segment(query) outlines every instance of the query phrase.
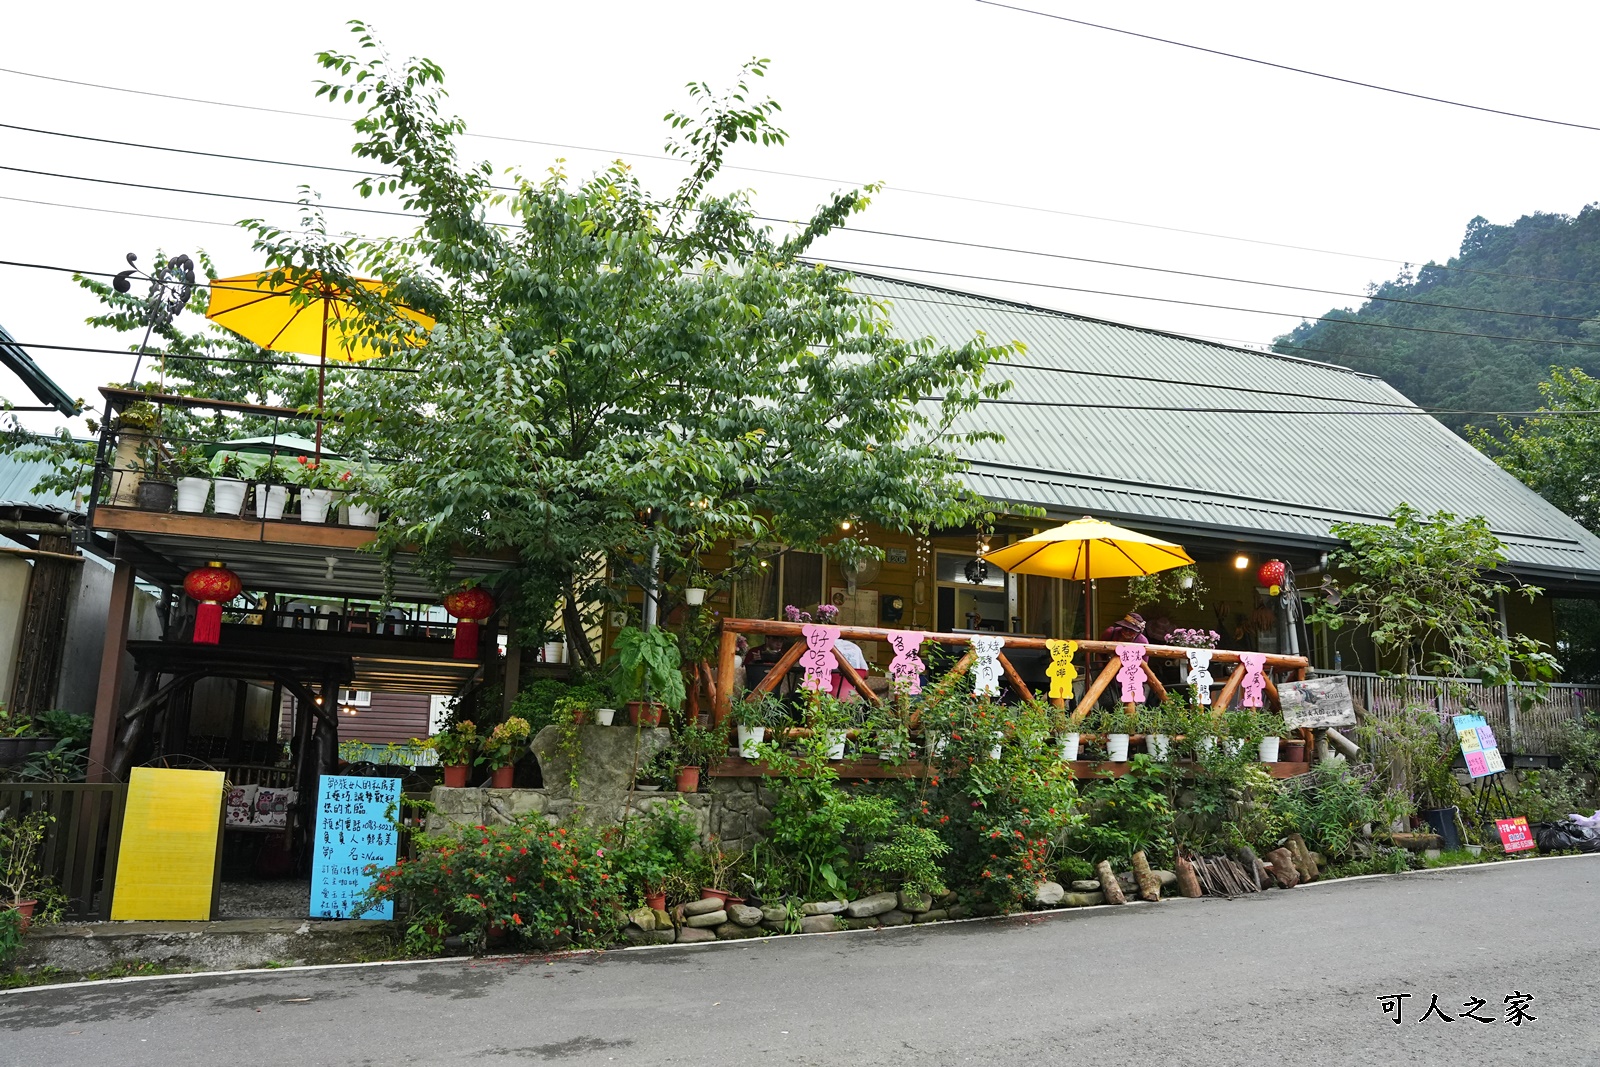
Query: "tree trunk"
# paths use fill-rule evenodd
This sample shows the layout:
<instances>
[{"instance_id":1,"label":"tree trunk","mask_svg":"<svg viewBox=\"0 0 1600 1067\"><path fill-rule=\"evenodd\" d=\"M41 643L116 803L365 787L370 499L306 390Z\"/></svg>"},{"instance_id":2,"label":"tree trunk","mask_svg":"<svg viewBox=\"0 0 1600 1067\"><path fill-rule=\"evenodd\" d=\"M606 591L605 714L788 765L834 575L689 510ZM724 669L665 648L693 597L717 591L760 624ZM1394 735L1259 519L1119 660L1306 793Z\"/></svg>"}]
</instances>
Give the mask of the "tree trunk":
<instances>
[{"instance_id":1,"label":"tree trunk","mask_svg":"<svg viewBox=\"0 0 1600 1067\"><path fill-rule=\"evenodd\" d=\"M1271 878L1263 862L1251 846L1245 845L1240 848L1238 854L1238 861L1248 875L1255 879L1257 886L1262 889L1269 888L1271 884Z\"/></svg>"},{"instance_id":2,"label":"tree trunk","mask_svg":"<svg viewBox=\"0 0 1600 1067\"><path fill-rule=\"evenodd\" d=\"M1300 834L1294 833L1287 836L1286 843L1293 857L1296 869L1302 881L1309 882L1316 880L1319 876L1319 869L1315 860Z\"/></svg>"},{"instance_id":3,"label":"tree trunk","mask_svg":"<svg viewBox=\"0 0 1600 1067\"><path fill-rule=\"evenodd\" d=\"M1193 899L1202 896L1202 891L1193 866L1188 859L1180 856L1175 862L1175 871L1177 878L1176 884L1182 896Z\"/></svg>"},{"instance_id":4,"label":"tree trunk","mask_svg":"<svg viewBox=\"0 0 1600 1067\"><path fill-rule=\"evenodd\" d=\"M1153 872L1142 849L1132 856L1132 866L1138 888L1138 895L1141 900L1152 902L1159 902L1161 885L1160 878Z\"/></svg>"},{"instance_id":5,"label":"tree trunk","mask_svg":"<svg viewBox=\"0 0 1600 1067\"><path fill-rule=\"evenodd\" d=\"M1096 866L1096 871L1106 903L1120 905L1126 903L1126 899L1109 862L1102 859Z\"/></svg>"},{"instance_id":6,"label":"tree trunk","mask_svg":"<svg viewBox=\"0 0 1600 1067\"><path fill-rule=\"evenodd\" d=\"M1294 864L1293 858L1288 849L1280 847L1268 854L1267 858L1272 864L1271 872L1273 879L1280 888L1288 889L1296 886L1300 880Z\"/></svg>"}]
</instances>

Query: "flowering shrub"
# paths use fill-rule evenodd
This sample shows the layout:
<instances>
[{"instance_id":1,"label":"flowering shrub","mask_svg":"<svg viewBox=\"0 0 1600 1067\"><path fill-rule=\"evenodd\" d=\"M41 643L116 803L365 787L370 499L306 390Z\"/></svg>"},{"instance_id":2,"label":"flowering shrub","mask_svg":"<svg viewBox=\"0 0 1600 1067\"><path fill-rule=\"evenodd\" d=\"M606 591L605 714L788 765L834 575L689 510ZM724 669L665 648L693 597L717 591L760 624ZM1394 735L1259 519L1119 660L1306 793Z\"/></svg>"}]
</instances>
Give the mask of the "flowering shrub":
<instances>
[{"instance_id":1,"label":"flowering shrub","mask_svg":"<svg viewBox=\"0 0 1600 1067\"><path fill-rule=\"evenodd\" d=\"M951 849L947 865L952 881L1001 911L1013 911L1029 903L1039 882L1050 876L1052 852L1065 833L1080 821L1074 810L1078 793L1053 744L1051 708L1036 704L1005 706L980 698L951 698L941 701L929 716L945 730L944 748L934 761L917 817L937 831ZM998 759L993 752L997 741L1001 744Z\"/></svg>"},{"instance_id":2,"label":"flowering shrub","mask_svg":"<svg viewBox=\"0 0 1600 1067\"><path fill-rule=\"evenodd\" d=\"M406 946L412 953L439 952L447 935L459 934L468 945L481 950L494 934L520 946L566 942L581 947L599 947L615 942L619 929L615 911L621 895L608 850L598 835L580 827L553 827L536 815L506 825L461 827L453 833L419 836L417 857L380 870L365 896L369 906L392 900L407 923Z\"/></svg>"},{"instance_id":3,"label":"flowering shrub","mask_svg":"<svg viewBox=\"0 0 1600 1067\"><path fill-rule=\"evenodd\" d=\"M475 763L488 765L492 769L498 769L512 764L522 755L531 732L530 724L520 717L512 716L495 726L489 735L482 740L480 752Z\"/></svg>"},{"instance_id":4,"label":"flowering shrub","mask_svg":"<svg viewBox=\"0 0 1600 1067\"><path fill-rule=\"evenodd\" d=\"M430 739L441 765L462 765L472 763L480 741L474 721L463 720L442 731Z\"/></svg>"},{"instance_id":5,"label":"flowering shrub","mask_svg":"<svg viewBox=\"0 0 1600 1067\"><path fill-rule=\"evenodd\" d=\"M1185 628L1179 628L1165 635L1164 640L1166 644L1174 646L1213 649L1217 647L1221 636L1217 631Z\"/></svg>"}]
</instances>

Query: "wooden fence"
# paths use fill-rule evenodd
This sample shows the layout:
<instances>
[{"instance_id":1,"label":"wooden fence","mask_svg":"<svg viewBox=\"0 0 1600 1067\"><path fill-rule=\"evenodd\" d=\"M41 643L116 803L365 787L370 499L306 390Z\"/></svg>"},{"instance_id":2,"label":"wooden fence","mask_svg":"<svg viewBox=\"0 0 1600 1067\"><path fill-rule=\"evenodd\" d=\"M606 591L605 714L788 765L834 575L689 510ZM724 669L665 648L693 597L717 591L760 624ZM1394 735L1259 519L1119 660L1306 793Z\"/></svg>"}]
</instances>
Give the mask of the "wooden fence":
<instances>
[{"instance_id":1,"label":"wooden fence","mask_svg":"<svg viewBox=\"0 0 1600 1067\"><path fill-rule=\"evenodd\" d=\"M768 635L791 639L792 643L754 690L769 690L798 663L806 647L801 623L729 618L722 623L717 669L714 673L714 722L720 726L732 710L734 665L737 637L741 634ZM1086 685L1072 713L1073 721L1080 721L1097 702L1122 666L1116 654L1118 642L1079 640L1077 650L1092 662L1102 658L1106 663L1092 679L1085 671ZM1217 649L1212 656L1213 669L1233 666L1212 702L1218 712L1231 706L1246 672L1238 651ZM1188 648L1146 644L1143 672L1155 702L1164 699L1167 691L1152 666L1152 662L1187 661ZM1271 672L1290 678L1305 678L1309 664L1304 657L1267 654L1264 658L1267 672L1266 695L1274 707L1278 697ZM887 641L904 630L843 625L838 636L851 640ZM867 703L881 703L881 698L849 664L838 658L837 670ZM1034 698L1028 686L1003 652L997 658L1010 686L1024 700ZM1047 649L1047 639L997 633L1005 639L1005 649ZM930 632L923 635L927 643L957 646L969 646L972 635ZM970 668L976 656L968 650L951 669L952 674L961 675ZM1064 707L1066 701L1055 698L1052 703ZM704 670L708 684L714 672ZM702 675L697 671L696 688Z\"/></svg>"},{"instance_id":2,"label":"wooden fence","mask_svg":"<svg viewBox=\"0 0 1600 1067\"><path fill-rule=\"evenodd\" d=\"M1321 676L1342 674L1348 677L1355 703L1367 713L1379 718L1388 718L1407 706L1427 707L1442 717L1458 714L1482 714L1506 750L1522 754L1547 754L1566 722L1581 721L1587 709L1600 708L1600 686L1552 684L1541 699L1535 699L1535 688L1530 685L1488 685L1477 679L1430 676L1383 676L1374 673L1318 670L1311 673Z\"/></svg>"},{"instance_id":3,"label":"wooden fence","mask_svg":"<svg viewBox=\"0 0 1600 1067\"><path fill-rule=\"evenodd\" d=\"M119 783L0 783L0 817L17 818L42 810L51 816L40 856L42 870L68 898L66 913L72 919L109 920L127 786Z\"/></svg>"}]
</instances>

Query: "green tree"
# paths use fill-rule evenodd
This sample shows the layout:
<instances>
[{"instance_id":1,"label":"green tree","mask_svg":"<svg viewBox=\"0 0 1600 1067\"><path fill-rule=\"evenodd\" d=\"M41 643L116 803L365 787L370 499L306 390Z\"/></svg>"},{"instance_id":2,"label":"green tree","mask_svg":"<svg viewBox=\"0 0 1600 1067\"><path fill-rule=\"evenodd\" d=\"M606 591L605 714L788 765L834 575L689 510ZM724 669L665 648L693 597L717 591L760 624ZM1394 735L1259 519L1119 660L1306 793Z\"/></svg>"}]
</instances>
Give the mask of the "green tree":
<instances>
[{"instance_id":1,"label":"green tree","mask_svg":"<svg viewBox=\"0 0 1600 1067\"><path fill-rule=\"evenodd\" d=\"M439 319L426 346L398 347L388 364L417 372L362 376L338 400L351 430L398 459L388 496L396 520L379 531L385 550L421 545L425 565L443 587L456 550L511 551L520 564L503 578L520 622L541 626L558 599L577 603L598 597L607 571L643 577L637 562L657 550L667 573L684 568L714 541L821 547L848 517L902 530L964 522L985 506L960 484L954 448L974 437L951 430L956 418L1005 387L982 383L984 367L1017 348L976 338L957 349L893 332L883 305L853 292L848 275L801 261L812 242L867 205L866 190L839 193L786 237L759 223L746 193L709 194L726 152L739 143L782 144L775 103L751 93L766 61L751 61L728 94L691 84L695 113L668 112L672 152L689 162L689 175L669 196L654 195L621 163L576 183L558 166L537 181L516 175L512 192L491 185L491 165L461 163L455 141L465 124L443 114L443 72L427 59L390 64L372 35L356 23L360 52L319 56L337 80L318 91L331 98L371 101L354 152L393 176L359 183L362 195L392 194L423 219L415 233L397 240L332 242L314 225L287 232L256 223L257 247L284 274L315 270L336 275L362 267L393 283L395 296ZM876 550L849 536L826 550L842 557ZM387 337L383 308L365 309L372 336ZM491 211L509 211L510 225L491 220Z\"/></svg>"},{"instance_id":2,"label":"green tree","mask_svg":"<svg viewBox=\"0 0 1600 1067\"><path fill-rule=\"evenodd\" d=\"M1427 517L1403 503L1390 512L1391 524L1336 523L1330 531L1349 546L1330 555L1330 565L1347 574L1342 585L1327 586L1308 619L1336 630L1346 626L1365 626L1375 646L1406 674L1428 671L1504 683L1518 676L1531 680L1549 680L1555 663L1539 642L1522 634L1502 635L1498 620L1498 598L1515 593L1532 599L1543 590L1529 585L1513 586L1496 575L1506 558L1503 546L1482 517L1459 518L1445 511Z\"/></svg>"}]
</instances>

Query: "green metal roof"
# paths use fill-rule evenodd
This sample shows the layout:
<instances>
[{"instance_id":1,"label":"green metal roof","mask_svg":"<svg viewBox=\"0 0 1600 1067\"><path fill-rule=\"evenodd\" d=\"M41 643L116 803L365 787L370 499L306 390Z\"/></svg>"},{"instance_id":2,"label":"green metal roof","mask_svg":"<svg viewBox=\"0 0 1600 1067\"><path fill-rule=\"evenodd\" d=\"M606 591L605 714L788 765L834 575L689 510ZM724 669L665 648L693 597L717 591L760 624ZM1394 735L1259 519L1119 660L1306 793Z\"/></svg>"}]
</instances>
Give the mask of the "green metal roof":
<instances>
[{"instance_id":1,"label":"green metal roof","mask_svg":"<svg viewBox=\"0 0 1600 1067\"><path fill-rule=\"evenodd\" d=\"M983 405L959 427L998 429L1006 440L966 446L970 485L989 499L1041 507L1058 520L1090 514L1159 530L1231 534L1310 549L1335 545L1328 527L1339 521L1380 521L1398 504L1484 517L1505 544L1512 571L1543 581L1600 585L1600 540L1377 377L1324 363L1255 351L897 279L857 275L854 289L887 300L897 332L961 345L981 330L991 343L1022 341L1027 351L988 373L1014 383L1005 399L1038 402L1037 406ZM1405 405L1380 414L1286 414L1293 411L1340 411L1359 406L1350 400ZM1273 395L1215 389L1209 384L1272 391ZM1163 379L1158 382L1128 381L1117 374Z\"/></svg>"},{"instance_id":2,"label":"green metal roof","mask_svg":"<svg viewBox=\"0 0 1600 1067\"><path fill-rule=\"evenodd\" d=\"M41 370L21 346L0 326L0 362L18 376L41 403L55 408L62 414L69 417L78 414L78 405L64 390Z\"/></svg>"}]
</instances>

